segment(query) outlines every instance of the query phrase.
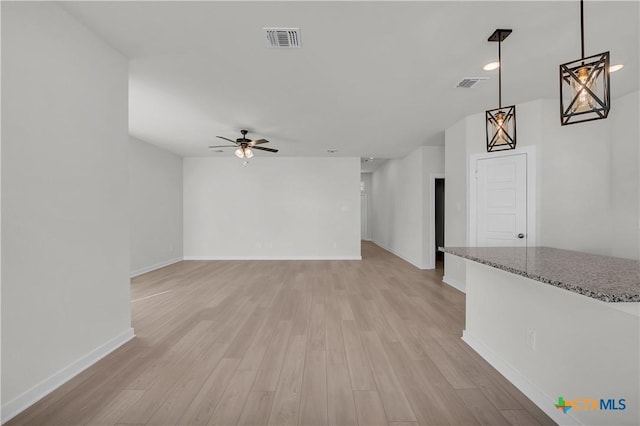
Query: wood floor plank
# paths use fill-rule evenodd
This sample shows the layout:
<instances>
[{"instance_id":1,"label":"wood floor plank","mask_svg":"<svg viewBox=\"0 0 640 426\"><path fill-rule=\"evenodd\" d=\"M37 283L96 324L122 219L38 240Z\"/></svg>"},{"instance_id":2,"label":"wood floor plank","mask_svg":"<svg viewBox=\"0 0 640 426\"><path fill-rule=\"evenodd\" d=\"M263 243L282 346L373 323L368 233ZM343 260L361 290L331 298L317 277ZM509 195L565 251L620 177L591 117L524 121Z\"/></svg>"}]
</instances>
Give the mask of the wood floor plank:
<instances>
[{"instance_id":1,"label":"wood floor plank","mask_svg":"<svg viewBox=\"0 0 640 426\"><path fill-rule=\"evenodd\" d=\"M258 373L252 389L254 391L275 391L277 386L285 356L286 351L292 328L291 321L281 321L278 325L258 371Z\"/></svg>"},{"instance_id":2,"label":"wood floor plank","mask_svg":"<svg viewBox=\"0 0 640 426\"><path fill-rule=\"evenodd\" d=\"M351 383L349 375L348 367L346 363L336 364L328 364L327 369L327 402L328 424L335 426L354 426L358 424L357 415L354 402Z\"/></svg>"},{"instance_id":3,"label":"wood floor plank","mask_svg":"<svg viewBox=\"0 0 640 426\"><path fill-rule=\"evenodd\" d=\"M307 342L306 336L301 335L297 335L290 338L285 361L280 376L269 421L269 425L295 425L298 421L299 408Z\"/></svg>"},{"instance_id":4,"label":"wood floor plank","mask_svg":"<svg viewBox=\"0 0 640 426\"><path fill-rule=\"evenodd\" d=\"M238 422L239 425L252 426L261 426L267 424L273 404L275 392L271 391L261 391L255 392L251 391L249 395Z\"/></svg>"},{"instance_id":5,"label":"wood floor plank","mask_svg":"<svg viewBox=\"0 0 640 426\"><path fill-rule=\"evenodd\" d=\"M206 425L209 420L212 416L227 387L235 373L240 361L237 359L226 358L228 359L222 359L208 377L185 411L178 420L177 424L192 425Z\"/></svg>"},{"instance_id":6,"label":"wood floor plank","mask_svg":"<svg viewBox=\"0 0 640 426\"><path fill-rule=\"evenodd\" d=\"M456 391L464 403L471 411L481 425L508 425L510 424L506 418L492 405L482 392L476 389L461 389Z\"/></svg>"},{"instance_id":7,"label":"wood floor plank","mask_svg":"<svg viewBox=\"0 0 640 426\"><path fill-rule=\"evenodd\" d=\"M208 423L210 425L218 425L223 426L236 424L238 421L248 397L256 375L256 371L246 370L237 370L226 389L211 418Z\"/></svg>"},{"instance_id":8,"label":"wood floor plank","mask_svg":"<svg viewBox=\"0 0 640 426\"><path fill-rule=\"evenodd\" d=\"M540 424L528 411L523 409L524 410L501 410L500 412L504 418L508 421L510 425L515 426L536 426Z\"/></svg>"},{"instance_id":9,"label":"wood floor plank","mask_svg":"<svg viewBox=\"0 0 640 426\"><path fill-rule=\"evenodd\" d=\"M277 306L275 306L271 314L264 322L260 329L254 337L250 345L245 352L241 363L238 369L245 370L258 370L278 325L279 321L279 316L274 313L279 312Z\"/></svg>"},{"instance_id":10,"label":"wood floor plank","mask_svg":"<svg viewBox=\"0 0 640 426\"><path fill-rule=\"evenodd\" d=\"M441 283L442 272L420 270L369 242L362 245L363 261L183 261L132 279L132 322L137 337L8 422L6 426L25 425L68 426L106 424L151 424L174 425L241 424L265 425L326 424L345 426L387 424L394 426L500 424L553 424L552 420L460 339L465 320L465 295Z\"/></svg>"},{"instance_id":11,"label":"wood floor plank","mask_svg":"<svg viewBox=\"0 0 640 426\"><path fill-rule=\"evenodd\" d=\"M353 390L375 390L376 388L372 373L369 365L369 361L363 346L358 328L355 321L342 321L342 328L344 339L345 348Z\"/></svg>"},{"instance_id":12,"label":"wood floor plank","mask_svg":"<svg viewBox=\"0 0 640 426\"><path fill-rule=\"evenodd\" d=\"M384 426L388 425L387 419L385 413L380 397L377 391L353 391L354 398L357 414L358 424L362 426Z\"/></svg>"},{"instance_id":13,"label":"wood floor plank","mask_svg":"<svg viewBox=\"0 0 640 426\"><path fill-rule=\"evenodd\" d=\"M325 303L313 303L310 316L309 341L308 343L310 351L322 351L326 350L325 320Z\"/></svg>"},{"instance_id":14,"label":"wood floor plank","mask_svg":"<svg viewBox=\"0 0 640 426\"><path fill-rule=\"evenodd\" d=\"M144 393L142 390L128 390L126 389L119 392L118 395L94 415L86 420L86 425L108 425L116 423L119 417L139 400Z\"/></svg>"},{"instance_id":15,"label":"wood floor plank","mask_svg":"<svg viewBox=\"0 0 640 426\"><path fill-rule=\"evenodd\" d=\"M325 320L327 363L330 366L347 363L343 336L339 309L335 297L329 298L325 308Z\"/></svg>"},{"instance_id":16,"label":"wood floor plank","mask_svg":"<svg viewBox=\"0 0 640 426\"><path fill-rule=\"evenodd\" d=\"M298 424L305 425L327 425L327 385L326 362L326 352L322 351L313 351L310 346L307 351L302 388L299 419Z\"/></svg>"},{"instance_id":17,"label":"wood floor plank","mask_svg":"<svg viewBox=\"0 0 640 426\"><path fill-rule=\"evenodd\" d=\"M397 378L393 368L385 352L381 341L375 331L366 331L362 333L364 345L366 348L373 372L378 392L380 396L385 410L386 416L389 421L416 421L415 415L405 395L401 385Z\"/></svg>"},{"instance_id":18,"label":"wood floor plank","mask_svg":"<svg viewBox=\"0 0 640 426\"><path fill-rule=\"evenodd\" d=\"M266 309L264 308L257 308L248 320L237 333L233 341L224 355L225 358L243 358L247 350L253 339L253 337L258 330L262 322L264 321Z\"/></svg>"}]
</instances>

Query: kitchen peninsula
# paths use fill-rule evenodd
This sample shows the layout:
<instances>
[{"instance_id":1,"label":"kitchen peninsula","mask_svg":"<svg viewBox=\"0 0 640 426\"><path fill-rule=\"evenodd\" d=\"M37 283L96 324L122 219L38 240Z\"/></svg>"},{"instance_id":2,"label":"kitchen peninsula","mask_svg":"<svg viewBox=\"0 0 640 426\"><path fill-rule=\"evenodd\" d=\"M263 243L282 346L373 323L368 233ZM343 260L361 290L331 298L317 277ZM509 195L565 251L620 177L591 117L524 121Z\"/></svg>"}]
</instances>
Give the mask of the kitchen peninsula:
<instances>
[{"instance_id":1,"label":"kitchen peninsula","mask_svg":"<svg viewBox=\"0 0 640 426\"><path fill-rule=\"evenodd\" d=\"M466 259L466 322L463 339L559 424L640 424L640 263L636 261L545 247L516 248L498 247L453 247L443 249L448 253ZM565 412L554 407L559 397L567 401L589 399L607 401L605 405L596 404L598 409L578 404ZM608 403L612 399L616 401L624 399L625 408Z\"/></svg>"}]
</instances>

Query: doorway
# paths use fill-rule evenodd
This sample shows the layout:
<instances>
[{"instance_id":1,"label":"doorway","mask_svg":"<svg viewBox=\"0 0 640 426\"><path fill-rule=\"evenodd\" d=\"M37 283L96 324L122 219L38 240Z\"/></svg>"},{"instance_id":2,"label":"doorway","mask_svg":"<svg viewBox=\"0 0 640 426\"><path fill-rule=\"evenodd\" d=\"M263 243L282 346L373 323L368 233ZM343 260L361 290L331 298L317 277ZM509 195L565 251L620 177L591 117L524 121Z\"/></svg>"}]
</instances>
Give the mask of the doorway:
<instances>
[{"instance_id":1,"label":"doorway","mask_svg":"<svg viewBox=\"0 0 640 426\"><path fill-rule=\"evenodd\" d=\"M470 161L469 245L481 247L522 247L535 246L535 155L534 147L527 147L496 153L485 153L473 155Z\"/></svg>"},{"instance_id":2,"label":"doorway","mask_svg":"<svg viewBox=\"0 0 640 426\"><path fill-rule=\"evenodd\" d=\"M435 253L435 269L444 270L444 252L438 249L444 247L445 221L445 178L435 178L435 192L434 190L435 202L435 245L433 249Z\"/></svg>"},{"instance_id":3,"label":"doorway","mask_svg":"<svg viewBox=\"0 0 640 426\"><path fill-rule=\"evenodd\" d=\"M444 238L444 233L445 204L444 193L445 178L444 174L430 174L430 219L428 223L430 224L429 231L428 246L427 269L439 269L444 267L444 254L437 249L440 247L444 247L445 243Z\"/></svg>"}]
</instances>

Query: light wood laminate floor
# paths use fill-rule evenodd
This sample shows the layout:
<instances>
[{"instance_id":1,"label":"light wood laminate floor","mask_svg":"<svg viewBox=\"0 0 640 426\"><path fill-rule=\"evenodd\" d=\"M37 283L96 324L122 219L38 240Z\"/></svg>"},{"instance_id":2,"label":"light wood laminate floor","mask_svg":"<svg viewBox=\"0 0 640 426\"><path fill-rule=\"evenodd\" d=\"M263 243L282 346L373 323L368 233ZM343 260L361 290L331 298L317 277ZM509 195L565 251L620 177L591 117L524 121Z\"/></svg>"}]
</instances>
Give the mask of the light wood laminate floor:
<instances>
[{"instance_id":1,"label":"light wood laminate floor","mask_svg":"<svg viewBox=\"0 0 640 426\"><path fill-rule=\"evenodd\" d=\"M137 337L12 420L9 425L112 425L116 424L195 425L446 425L527 425L554 423L460 339L464 323L464 295L441 282L441 271L421 271L369 242L363 244L363 261L186 261L132 279L132 319Z\"/></svg>"}]
</instances>

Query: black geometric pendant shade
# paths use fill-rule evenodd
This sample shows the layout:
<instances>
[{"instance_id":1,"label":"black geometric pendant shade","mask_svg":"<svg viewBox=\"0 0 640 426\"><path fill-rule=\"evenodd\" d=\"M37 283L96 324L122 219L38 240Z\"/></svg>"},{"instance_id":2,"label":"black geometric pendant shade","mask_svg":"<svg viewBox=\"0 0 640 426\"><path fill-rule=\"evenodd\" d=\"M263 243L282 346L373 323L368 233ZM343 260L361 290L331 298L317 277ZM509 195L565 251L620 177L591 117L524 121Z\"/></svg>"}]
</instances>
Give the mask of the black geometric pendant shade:
<instances>
[{"instance_id":1,"label":"black geometric pendant shade","mask_svg":"<svg viewBox=\"0 0 640 426\"><path fill-rule=\"evenodd\" d=\"M610 108L610 55L608 51L600 54L580 59L560 65L560 92L561 124L564 125L607 118Z\"/></svg>"},{"instance_id":2,"label":"black geometric pendant shade","mask_svg":"<svg viewBox=\"0 0 640 426\"><path fill-rule=\"evenodd\" d=\"M516 112L515 105L486 111L486 126L487 148L487 152L516 149Z\"/></svg>"}]
</instances>

